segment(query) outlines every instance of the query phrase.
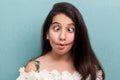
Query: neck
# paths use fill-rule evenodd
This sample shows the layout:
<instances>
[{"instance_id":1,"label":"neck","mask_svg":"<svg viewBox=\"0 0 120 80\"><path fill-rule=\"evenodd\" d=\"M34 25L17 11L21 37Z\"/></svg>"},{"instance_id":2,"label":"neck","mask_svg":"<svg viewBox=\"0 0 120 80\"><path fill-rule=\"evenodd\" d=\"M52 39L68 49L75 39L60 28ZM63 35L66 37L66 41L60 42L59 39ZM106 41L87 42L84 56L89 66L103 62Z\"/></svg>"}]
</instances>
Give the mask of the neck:
<instances>
[{"instance_id":1,"label":"neck","mask_svg":"<svg viewBox=\"0 0 120 80\"><path fill-rule=\"evenodd\" d=\"M69 53L62 55L56 53L51 51L51 52L48 53L48 54L52 60L57 61L63 61L67 62L72 60L72 59Z\"/></svg>"}]
</instances>

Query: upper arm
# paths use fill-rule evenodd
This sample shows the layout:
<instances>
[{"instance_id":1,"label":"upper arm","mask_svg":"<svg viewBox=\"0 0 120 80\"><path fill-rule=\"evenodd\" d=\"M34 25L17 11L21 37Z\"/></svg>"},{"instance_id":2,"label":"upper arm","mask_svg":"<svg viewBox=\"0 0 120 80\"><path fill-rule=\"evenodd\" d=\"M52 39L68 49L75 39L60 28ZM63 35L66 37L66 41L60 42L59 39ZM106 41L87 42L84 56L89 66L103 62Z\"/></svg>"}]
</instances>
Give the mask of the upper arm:
<instances>
[{"instance_id":1,"label":"upper arm","mask_svg":"<svg viewBox=\"0 0 120 80\"><path fill-rule=\"evenodd\" d=\"M34 72L36 70L35 63L34 61L30 61L26 66L25 68L25 72L29 72L33 70Z\"/></svg>"}]
</instances>

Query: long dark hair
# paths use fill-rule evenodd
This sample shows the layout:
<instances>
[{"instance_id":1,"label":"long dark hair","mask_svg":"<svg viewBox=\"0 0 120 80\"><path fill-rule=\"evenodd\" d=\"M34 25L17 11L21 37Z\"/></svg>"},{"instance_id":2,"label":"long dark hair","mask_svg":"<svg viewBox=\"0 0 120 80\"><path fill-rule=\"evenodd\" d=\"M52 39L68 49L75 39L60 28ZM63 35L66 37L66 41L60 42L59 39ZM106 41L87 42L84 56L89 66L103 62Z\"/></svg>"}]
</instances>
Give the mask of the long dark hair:
<instances>
[{"instance_id":1,"label":"long dark hair","mask_svg":"<svg viewBox=\"0 0 120 80\"><path fill-rule=\"evenodd\" d=\"M46 54L47 53L52 49L50 44L48 40L46 39L46 35L49 29L50 25L52 22L53 17L58 14L62 13L64 14L73 20L75 24L75 35L73 47L71 49L71 55L73 59L75 69L82 75L82 80L85 80L88 76L89 75L91 76L91 80L96 80L96 74L97 70L102 70L103 74L103 80L104 78L104 72L101 66L92 49L91 46L89 39L88 34L86 27L86 26L82 17L82 16L76 7L75 7L71 4L66 2L62 2L60 3L56 3L53 7L51 11L49 13L43 25L42 34L42 52L41 56Z\"/></svg>"}]
</instances>

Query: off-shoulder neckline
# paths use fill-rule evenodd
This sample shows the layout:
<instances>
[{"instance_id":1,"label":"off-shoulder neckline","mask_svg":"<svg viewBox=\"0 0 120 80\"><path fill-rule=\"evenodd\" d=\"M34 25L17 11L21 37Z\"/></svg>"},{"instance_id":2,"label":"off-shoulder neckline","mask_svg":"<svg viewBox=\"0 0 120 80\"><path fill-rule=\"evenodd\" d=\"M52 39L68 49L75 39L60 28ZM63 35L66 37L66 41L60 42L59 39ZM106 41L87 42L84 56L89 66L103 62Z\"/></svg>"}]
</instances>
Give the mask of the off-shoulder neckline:
<instances>
[{"instance_id":1,"label":"off-shoulder neckline","mask_svg":"<svg viewBox=\"0 0 120 80\"><path fill-rule=\"evenodd\" d=\"M65 70L61 72L60 72L56 69L54 69L50 71L46 70L48 69L44 69L37 71L31 70L30 72L26 72L25 69L25 67L21 67L19 71L22 72L28 73L33 72L38 72L36 73L45 72L49 74L55 73L60 75L67 74L72 75L76 75L76 74L81 76L78 71L74 70L76 71L73 71L73 73L69 72L70 71Z\"/></svg>"}]
</instances>

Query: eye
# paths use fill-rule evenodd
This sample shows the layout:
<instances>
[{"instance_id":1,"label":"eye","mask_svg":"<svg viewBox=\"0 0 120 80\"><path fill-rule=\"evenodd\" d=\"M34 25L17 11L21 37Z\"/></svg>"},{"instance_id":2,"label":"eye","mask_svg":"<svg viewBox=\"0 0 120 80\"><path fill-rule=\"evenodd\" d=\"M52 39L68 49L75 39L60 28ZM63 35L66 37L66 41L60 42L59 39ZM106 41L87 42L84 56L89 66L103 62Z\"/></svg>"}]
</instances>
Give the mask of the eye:
<instances>
[{"instance_id":1,"label":"eye","mask_svg":"<svg viewBox=\"0 0 120 80\"><path fill-rule=\"evenodd\" d=\"M68 29L68 33L69 31L70 33L74 32L75 29L71 27L69 27Z\"/></svg>"},{"instance_id":2,"label":"eye","mask_svg":"<svg viewBox=\"0 0 120 80\"><path fill-rule=\"evenodd\" d=\"M53 30L56 31L60 30L60 27L59 26L55 26L54 25Z\"/></svg>"}]
</instances>

